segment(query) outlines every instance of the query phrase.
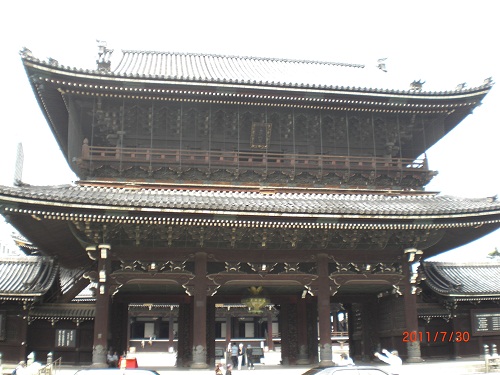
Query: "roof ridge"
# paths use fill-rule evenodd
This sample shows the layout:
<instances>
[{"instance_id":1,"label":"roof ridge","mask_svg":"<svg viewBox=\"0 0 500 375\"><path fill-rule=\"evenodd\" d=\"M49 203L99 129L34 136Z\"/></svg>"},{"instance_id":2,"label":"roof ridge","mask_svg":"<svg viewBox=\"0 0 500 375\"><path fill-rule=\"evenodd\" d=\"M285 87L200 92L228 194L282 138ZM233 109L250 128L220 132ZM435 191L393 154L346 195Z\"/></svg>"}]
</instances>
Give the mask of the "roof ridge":
<instances>
[{"instance_id":1,"label":"roof ridge","mask_svg":"<svg viewBox=\"0 0 500 375\"><path fill-rule=\"evenodd\" d=\"M340 66L358 68L366 68L365 64L352 63L334 62L319 60L298 59L288 58L269 57L249 56L210 53L182 52L165 51L143 50L122 50L122 54L152 54L175 55L186 56L209 57L232 59L244 59L260 61L287 62L287 63L328 65L333 66Z\"/></svg>"}]
</instances>

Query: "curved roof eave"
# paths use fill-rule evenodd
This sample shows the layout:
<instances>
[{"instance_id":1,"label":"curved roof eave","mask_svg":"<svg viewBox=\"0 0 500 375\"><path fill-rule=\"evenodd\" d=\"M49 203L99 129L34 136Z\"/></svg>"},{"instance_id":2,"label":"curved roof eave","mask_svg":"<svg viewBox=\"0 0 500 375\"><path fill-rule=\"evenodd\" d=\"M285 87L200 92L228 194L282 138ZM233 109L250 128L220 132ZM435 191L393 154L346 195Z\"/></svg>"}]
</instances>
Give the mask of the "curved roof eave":
<instances>
[{"instance_id":1,"label":"curved roof eave","mask_svg":"<svg viewBox=\"0 0 500 375\"><path fill-rule=\"evenodd\" d=\"M373 87L366 87L320 84L294 83L288 83L250 80L202 79L198 77L171 76L138 74L123 74L93 70L78 69L39 60L35 58L24 56L23 61L26 68L32 68L50 74L57 74L76 79L94 80L100 82L113 82L123 84L164 85L198 87L222 87L241 90L248 89L268 91L277 91L312 94L334 94L350 96L366 96L393 99L422 100L455 100L486 95L493 86L493 82L487 79L483 85L476 87L443 91L428 91L388 89Z\"/></svg>"},{"instance_id":2,"label":"curved roof eave","mask_svg":"<svg viewBox=\"0 0 500 375\"><path fill-rule=\"evenodd\" d=\"M426 284L435 292L443 296L457 298L466 300L473 298L477 299L486 298L500 298L500 288L498 287L497 280L500 273L500 263L496 262L460 263L427 261L422 263L423 272L426 276Z\"/></svg>"},{"instance_id":3,"label":"curved roof eave","mask_svg":"<svg viewBox=\"0 0 500 375\"><path fill-rule=\"evenodd\" d=\"M58 273L59 267L55 262L53 258L43 257L16 257L14 258L8 258L0 259L0 273L10 274L10 278L0 280L0 299L4 298L11 299L30 299L42 296L50 289L56 279Z\"/></svg>"},{"instance_id":4,"label":"curved roof eave","mask_svg":"<svg viewBox=\"0 0 500 375\"><path fill-rule=\"evenodd\" d=\"M46 211L57 211L63 209L101 211L105 213L114 212L120 215L127 216L131 213L150 216L168 214L203 215L249 217L269 217L295 220L304 219L312 219L332 221L341 220L357 220L362 219L396 221L412 221L430 224L434 221L447 220L463 220L469 222L500 222L500 202L492 198L474 199L460 199L447 196L418 195L404 196L368 195L312 193L286 193L264 194L255 192L187 190L177 189L141 189L90 187L75 185L50 187L26 187L22 188L0 187L0 202L11 205L34 206ZM33 207L33 214L38 210Z\"/></svg>"}]
</instances>

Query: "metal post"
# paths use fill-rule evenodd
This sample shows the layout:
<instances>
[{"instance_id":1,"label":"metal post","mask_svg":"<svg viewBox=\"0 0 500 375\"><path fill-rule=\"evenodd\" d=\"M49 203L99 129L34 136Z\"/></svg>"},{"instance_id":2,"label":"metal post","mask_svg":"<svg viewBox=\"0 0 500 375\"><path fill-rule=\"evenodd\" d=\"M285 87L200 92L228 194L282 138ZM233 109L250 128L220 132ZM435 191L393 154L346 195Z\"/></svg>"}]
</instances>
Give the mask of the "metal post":
<instances>
[{"instance_id":1,"label":"metal post","mask_svg":"<svg viewBox=\"0 0 500 375\"><path fill-rule=\"evenodd\" d=\"M485 372L488 373L489 371L489 363L490 355L489 346L486 344L483 345L484 350L485 366Z\"/></svg>"},{"instance_id":2,"label":"metal post","mask_svg":"<svg viewBox=\"0 0 500 375\"><path fill-rule=\"evenodd\" d=\"M47 361L46 370L46 374L51 375L53 371L53 353L51 352L50 351L47 355Z\"/></svg>"}]
</instances>

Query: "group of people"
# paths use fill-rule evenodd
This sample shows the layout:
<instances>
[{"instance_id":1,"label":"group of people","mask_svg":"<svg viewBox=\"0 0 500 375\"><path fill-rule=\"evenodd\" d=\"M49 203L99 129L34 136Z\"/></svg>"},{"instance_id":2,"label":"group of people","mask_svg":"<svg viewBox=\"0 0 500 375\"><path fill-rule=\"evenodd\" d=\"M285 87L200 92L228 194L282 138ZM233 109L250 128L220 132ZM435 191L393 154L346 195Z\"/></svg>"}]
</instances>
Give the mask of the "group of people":
<instances>
[{"instance_id":1,"label":"group of people","mask_svg":"<svg viewBox=\"0 0 500 375\"><path fill-rule=\"evenodd\" d=\"M235 343L230 343L227 348L226 369L225 374L223 372L223 365L220 363L216 364L215 373L217 375L232 375L232 369L237 367L240 371L244 363L245 356L248 369L254 369L253 350L249 343L246 348L241 342L237 347ZM391 372L395 375L400 373L400 368L402 365L402 360L396 350L390 352L384 348L381 353L375 351L374 356L391 366ZM340 354L340 361L336 364L339 366L354 366L354 361L345 353Z\"/></svg>"},{"instance_id":2,"label":"group of people","mask_svg":"<svg viewBox=\"0 0 500 375\"><path fill-rule=\"evenodd\" d=\"M254 365L253 350L251 344L247 344L246 349L244 344L240 343L237 347L235 343L229 343L227 350L227 359L226 363L229 363L229 356L232 363L232 367L236 368L241 371L242 366L246 364L248 369L255 369Z\"/></svg>"},{"instance_id":3,"label":"group of people","mask_svg":"<svg viewBox=\"0 0 500 375\"><path fill-rule=\"evenodd\" d=\"M39 371L42 367L41 363L37 362L32 362L28 360L28 363L24 361L20 361L14 370L12 371L12 375L32 375L39 374Z\"/></svg>"},{"instance_id":4,"label":"group of people","mask_svg":"<svg viewBox=\"0 0 500 375\"><path fill-rule=\"evenodd\" d=\"M118 366L119 358L117 354L117 352L113 352L109 351L107 354L107 361L108 367L113 368L119 367Z\"/></svg>"},{"instance_id":5,"label":"group of people","mask_svg":"<svg viewBox=\"0 0 500 375\"><path fill-rule=\"evenodd\" d=\"M386 363L390 365L390 370L393 375L396 375L400 373L400 369L402 365L402 360L399 356L398 351L394 350L390 352L383 348L382 353L376 352L374 354L375 357ZM354 362L347 354L343 353L340 356L340 361L336 364L339 366L350 366L354 365Z\"/></svg>"},{"instance_id":6,"label":"group of people","mask_svg":"<svg viewBox=\"0 0 500 375\"><path fill-rule=\"evenodd\" d=\"M229 343L227 348L226 355L226 370L225 375L231 375L233 367L239 370L246 365L249 370L255 369L254 364L253 348L250 343L245 347L243 343L240 343L238 346L234 343ZM216 375L223 375L223 365L219 363L216 366L215 371Z\"/></svg>"},{"instance_id":7,"label":"group of people","mask_svg":"<svg viewBox=\"0 0 500 375\"><path fill-rule=\"evenodd\" d=\"M220 363L218 363L217 365L216 363L215 374L216 375L232 375L232 366L231 364L227 364L225 374L223 372L223 365Z\"/></svg>"}]
</instances>

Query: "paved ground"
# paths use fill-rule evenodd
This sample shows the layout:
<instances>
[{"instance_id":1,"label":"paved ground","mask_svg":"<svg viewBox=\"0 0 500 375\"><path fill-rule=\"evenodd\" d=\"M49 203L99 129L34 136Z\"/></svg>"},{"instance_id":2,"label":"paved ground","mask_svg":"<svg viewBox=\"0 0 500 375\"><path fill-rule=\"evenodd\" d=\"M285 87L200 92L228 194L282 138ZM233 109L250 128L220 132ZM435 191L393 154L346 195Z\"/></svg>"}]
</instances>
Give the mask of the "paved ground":
<instances>
[{"instance_id":1,"label":"paved ground","mask_svg":"<svg viewBox=\"0 0 500 375\"><path fill-rule=\"evenodd\" d=\"M466 360L430 361L414 364L403 363L401 375L454 375L485 374L485 369L484 360L476 359L470 359ZM257 365L255 370L251 370L243 369L239 371L233 369L233 375L276 375L280 374L293 375L301 375L313 366L283 366L277 365L271 366L261 365ZM162 375L210 375L214 373L214 369L197 369L164 367L162 368L154 368ZM86 367L62 366L54 375L73 375L79 370ZM389 366L378 363L359 363L358 361L357 365L370 365L380 367L389 370ZM4 374L10 374L10 372L4 366Z\"/></svg>"}]
</instances>

